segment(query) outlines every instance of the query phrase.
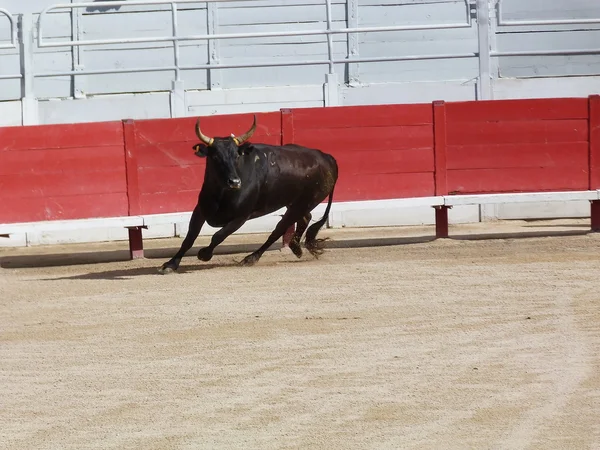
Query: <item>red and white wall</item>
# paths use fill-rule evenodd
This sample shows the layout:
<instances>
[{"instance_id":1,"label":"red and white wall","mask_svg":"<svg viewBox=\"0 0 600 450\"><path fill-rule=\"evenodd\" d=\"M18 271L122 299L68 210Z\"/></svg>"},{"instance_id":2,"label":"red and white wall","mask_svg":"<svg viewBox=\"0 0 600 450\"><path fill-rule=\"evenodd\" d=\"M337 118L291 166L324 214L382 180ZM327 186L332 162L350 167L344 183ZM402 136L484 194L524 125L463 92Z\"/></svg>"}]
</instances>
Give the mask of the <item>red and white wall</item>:
<instances>
[{"instance_id":1,"label":"red and white wall","mask_svg":"<svg viewBox=\"0 0 600 450\"><path fill-rule=\"evenodd\" d=\"M600 189L600 96L587 98L478 101L424 104L316 108L284 110L257 114L258 128L252 140L271 144L294 143L319 148L334 155L338 161L340 172L329 226L360 226L434 224L434 211L428 207L395 208L397 199L462 194ZM0 223L88 218L192 211L203 180L204 160L195 156L192 147L197 141L194 131L195 117L174 119L133 120L63 125L24 126L0 128ZM0 245L8 245L126 239L127 231L114 229L24 236L0 240ZM511 217L589 216L589 204L520 205L506 210ZM245 131L252 123L251 113L202 117L202 129L207 134L224 136ZM477 222L483 217L502 216L502 206L481 208L476 206L454 207L450 212L450 222ZM173 224L149 229L143 233L146 237L171 236L186 232L187 224ZM246 224L240 232L269 231L279 219L276 214ZM215 232L208 227L203 234Z\"/></svg>"}]
</instances>

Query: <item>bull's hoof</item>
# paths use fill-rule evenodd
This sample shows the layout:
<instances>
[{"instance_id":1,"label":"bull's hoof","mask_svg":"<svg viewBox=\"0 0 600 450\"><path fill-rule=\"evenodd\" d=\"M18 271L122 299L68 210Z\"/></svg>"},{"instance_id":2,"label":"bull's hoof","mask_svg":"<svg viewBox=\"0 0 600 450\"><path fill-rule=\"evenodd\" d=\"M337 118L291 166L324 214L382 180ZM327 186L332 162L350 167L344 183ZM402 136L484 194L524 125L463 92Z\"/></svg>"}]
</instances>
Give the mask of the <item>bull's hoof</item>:
<instances>
[{"instance_id":1,"label":"bull's hoof","mask_svg":"<svg viewBox=\"0 0 600 450\"><path fill-rule=\"evenodd\" d=\"M212 251L209 247L206 247L199 250L197 255L198 259L207 262L211 260L213 256L213 252Z\"/></svg>"},{"instance_id":2,"label":"bull's hoof","mask_svg":"<svg viewBox=\"0 0 600 450\"><path fill-rule=\"evenodd\" d=\"M167 266L166 264L164 265L158 269L158 273L162 275L166 275L171 274L176 272L176 269L170 266Z\"/></svg>"},{"instance_id":3,"label":"bull's hoof","mask_svg":"<svg viewBox=\"0 0 600 450\"><path fill-rule=\"evenodd\" d=\"M242 266L253 266L260 258L260 256L254 254L250 254L242 260L239 264Z\"/></svg>"},{"instance_id":4,"label":"bull's hoof","mask_svg":"<svg viewBox=\"0 0 600 450\"><path fill-rule=\"evenodd\" d=\"M289 245L289 247L293 253L297 258L301 258L303 254L302 248L297 240L292 240Z\"/></svg>"}]
</instances>

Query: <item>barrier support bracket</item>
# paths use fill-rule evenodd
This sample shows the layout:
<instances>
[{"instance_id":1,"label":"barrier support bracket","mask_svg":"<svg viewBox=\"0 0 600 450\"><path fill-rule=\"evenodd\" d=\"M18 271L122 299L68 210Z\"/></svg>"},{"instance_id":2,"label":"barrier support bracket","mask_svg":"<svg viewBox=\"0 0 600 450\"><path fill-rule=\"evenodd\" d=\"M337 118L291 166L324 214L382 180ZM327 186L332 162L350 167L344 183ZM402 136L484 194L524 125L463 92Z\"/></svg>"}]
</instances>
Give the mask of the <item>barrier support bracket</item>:
<instances>
[{"instance_id":1,"label":"barrier support bracket","mask_svg":"<svg viewBox=\"0 0 600 450\"><path fill-rule=\"evenodd\" d=\"M600 232L600 200L594 200L590 202L591 204L591 211L590 215L591 221L591 231L594 232Z\"/></svg>"},{"instance_id":2,"label":"barrier support bracket","mask_svg":"<svg viewBox=\"0 0 600 450\"><path fill-rule=\"evenodd\" d=\"M144 258L143 242L142 233L142 229L147 229L147 226L137 226L135 227L127 227L128 229L129 238L130 258L131 260L140 259Z\"/></svg>"},{"instance_id":3,"label":"barrier support bracket","mask_svg":"<svg viewBox=\"0 0 600 450\"><path fill-rule=\"evenodd\" d=\"M435 218L436 234L436 238L449 238L449 231L448 210L452 206L435 206Z\"/></svg>"}]
</instances>

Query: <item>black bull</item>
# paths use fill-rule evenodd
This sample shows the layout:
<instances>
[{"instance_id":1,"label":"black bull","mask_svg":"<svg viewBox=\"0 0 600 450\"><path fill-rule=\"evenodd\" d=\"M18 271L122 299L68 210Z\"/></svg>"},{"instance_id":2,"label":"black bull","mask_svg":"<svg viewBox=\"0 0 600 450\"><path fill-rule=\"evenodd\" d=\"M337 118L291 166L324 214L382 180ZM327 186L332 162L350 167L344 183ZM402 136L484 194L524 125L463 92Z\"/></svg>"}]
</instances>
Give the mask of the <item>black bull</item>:
<instances>
[{"instance_id":1,"label":"black bull","mask_svg":"<svg viewBox=\"0 0 600 450\"><path fill-rule=\"evenodd\" d=\"M198 259L208 261L212 258L214 249L248 220L269 214L283 207L288 209L264 244L241 261L241 265L253 265L272 244L282 237L286 230L296 223L296 228L289 245L294 254L299 258L303 253L299 242L306 230L305 247L313 256L318 257L323 251L323 239L316 239L317 234L326 221L331 207L334 189L338 176L337 162L332 156L321 151L291 144L277 146L247 142L256 129L256 116L250 130L242 136L208 138L200 131L199 118L196 124L196 133L202 143L194 146L197 156L207 158L204 180L195 209L190 220L188 232L178 252L159 269L162 274L177 270L183 256L193 245L204 223L222 228L213 235L210 245L199 250ZM321 219L308 227L313 209L324 200L329 196L325 214Z\"/></svg>"}]
</instances>

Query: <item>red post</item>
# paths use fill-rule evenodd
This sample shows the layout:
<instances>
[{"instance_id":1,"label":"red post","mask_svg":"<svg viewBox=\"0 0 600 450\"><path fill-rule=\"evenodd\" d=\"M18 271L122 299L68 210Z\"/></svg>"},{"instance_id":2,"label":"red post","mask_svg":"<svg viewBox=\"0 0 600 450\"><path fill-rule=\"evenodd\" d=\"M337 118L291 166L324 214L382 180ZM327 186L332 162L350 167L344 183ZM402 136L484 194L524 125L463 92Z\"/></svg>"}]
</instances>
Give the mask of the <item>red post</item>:
<instances>
[{"instance_id":1,"label":"red post","mask_svg":"<svg viewBox=\"0 0 600 450\"><path fill-rule=\"evenodd\" d=\"M436 234L436 238L447 238L449 235L448 212L448 206L439 206L435 208L435 216Z\"/></svg>"},{"instance_id":2,"label":"red post","mask_svg":"<svg viewBox=\"0 0 600 450\"><path fill-rule=\"evenodd\" d=\"M600 189L600 95L593 95L589 97L589 189L592 190ZM600 232L600 200L598 201L591 201L591 230L595 232Z\"/></svg>"},{"instance_id":3,"label":"red post","mask_svg":"<svg viewBox=\"0 0 600 450\"><path fill-rule=\"evenodd\" d=\"M444 196L448 194L447 183L446 143L446 107L444 101L433 101L433 121L434 143L434 172L435 196ZM448 206L437 206L435 209L436 238L448 238Z\"/></svg>"},{"instance_id":4,"label":"red post","mask_svg":"<svg viewBox=\"0 0 600 450\"><path fill-rule=\"evenodd\" d=\"M139 186L138 177L138 168L136 152L135 122L131 119L122 120L123 128L126 175L128 202L128 212L130 216L140 214L141 211Z\"/></svg>"},{"instance_id":5,"label":"red post","mask_svg":"<svg viewBox=\"0 0 600 450\"><path fill-rule=\"evenodd\" d=\"M130 259L140 259L144 258L143 242L142 233L142 227L129 227L128 229L129 235Z\"/></svg>"},{"instance_id":6,"label":"red post","mask_svg":"<svg viewBox=\"0 0 600 450\"><path fill-rule=\"evenodd\" d=\"M123 128L125 161L128 204L128 216L136 215L141 213L138 173L138 167L136 153L135 122L131 119L122 120ZM129 241L130 259L139 259L144 258L142 230L142 227L128 227Z\"/></svg>"},{"instance_id":7,"label":"red post","mask_svg":"<svg viewBox=\"0 0 600 450\"><path fill-rule=\"evenodd\" d=\"M281 145L289 144L294 142L294 128L293 113L291 109L281 109ZM288 247L291 240L295 232L295 225L292 225L287 229L282 238L282 248Z\"/></svg>"}]
</instances>

